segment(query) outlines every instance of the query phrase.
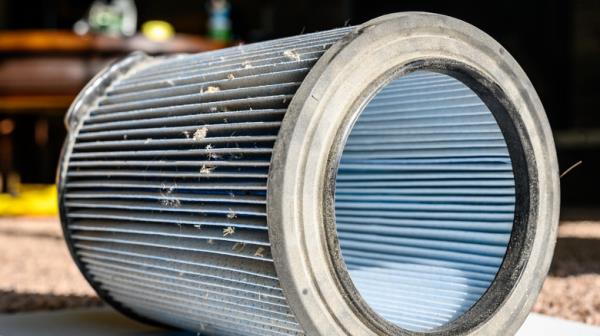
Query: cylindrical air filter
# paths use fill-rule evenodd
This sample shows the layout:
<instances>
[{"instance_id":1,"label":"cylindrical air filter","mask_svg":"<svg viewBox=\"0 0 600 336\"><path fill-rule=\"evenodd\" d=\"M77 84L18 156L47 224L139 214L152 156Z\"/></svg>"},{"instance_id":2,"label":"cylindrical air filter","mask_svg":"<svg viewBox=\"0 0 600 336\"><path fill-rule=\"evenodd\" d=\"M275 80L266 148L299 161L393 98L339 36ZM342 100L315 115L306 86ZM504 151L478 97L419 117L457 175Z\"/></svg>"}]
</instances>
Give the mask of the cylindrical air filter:
<instances>
[{"instance_id":1,"label":"cylindrical air filter","mask_svg":"<svg viewBox=\"0 0 600 336\"><path fill-rule=\"evenodd\" d=\"M123 313L145 321L215 335L506 335L516 332L536 298L552 257L559 209L557 162L550 129L541 103L527 76L505 49L481 31L457 19L426 13L401 13L382 17L357 26L230 48L201 54L151 58L137 53L105 69L81 92L66 116L68 136L59 169L60 212L67 243L80 270L102 298Z\"/></svg>"}]
</instances>

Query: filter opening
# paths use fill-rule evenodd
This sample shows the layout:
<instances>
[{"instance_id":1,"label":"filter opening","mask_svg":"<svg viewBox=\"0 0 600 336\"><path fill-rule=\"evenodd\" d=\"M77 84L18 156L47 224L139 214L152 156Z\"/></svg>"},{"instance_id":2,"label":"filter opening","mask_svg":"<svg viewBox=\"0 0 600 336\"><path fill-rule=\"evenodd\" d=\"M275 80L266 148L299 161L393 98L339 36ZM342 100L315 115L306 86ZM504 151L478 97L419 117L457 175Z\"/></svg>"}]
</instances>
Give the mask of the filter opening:
<instances>
[{"instance_id":1,"label":"filter opening","mask_svg":"<svg viewBox=\"0 0 600 336\"><path fill-rule=\"evenodd\" d=\"M483 87L476 92L469 86L447 71L418 68L388 82L371 97L346 130L339 148L339 162L334 174L335 244L338 249L337 271L352 300L359 306L358 311L393 329L417 332L433 332L446 329L472 309L488 293L505 262L510 244L520 246L520 235L513 232L517 210L517 184L523 181L513 173L522 151L511 140L514 126L502 129L507 120L498 120L498 114L507 114L500 104L490 104L490 95L482 98ZM486 302L485 306L497 305L505 294L494 293L494 303Z\"/></svg>"}]
</instances>

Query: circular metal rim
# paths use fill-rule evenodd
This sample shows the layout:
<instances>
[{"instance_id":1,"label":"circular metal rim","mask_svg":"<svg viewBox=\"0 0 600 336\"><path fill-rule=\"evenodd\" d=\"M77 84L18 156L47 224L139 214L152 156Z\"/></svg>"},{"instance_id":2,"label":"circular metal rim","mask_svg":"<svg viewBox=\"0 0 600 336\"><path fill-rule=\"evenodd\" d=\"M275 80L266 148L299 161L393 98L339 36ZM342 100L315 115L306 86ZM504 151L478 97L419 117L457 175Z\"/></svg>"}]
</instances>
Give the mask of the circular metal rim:
<instances>
[{"instance_id":1,"label":"circular metal rim","mask_svg":"<svg viewBox=\"0 0 600 336\"><path fill-rule=\"evenodd\" d=\"M108 65L95 76L88 83L77 96L66 113L64 121L68 133L62 147L56 175L56 182L58 194L59 216L64 238L70 255L80 272L99 297L103 301L127 317L140 322L169 329L174 328L163 323L141 316L113 299L110 295L95 282L77 255L68 225L68 220L63 205L67 170L74 143L85 118L90 112L91 108L95 106L109 86L143 61L148 60L149 56L142 52L135 52Z\"/></svg>"},{"instance_id":2,"label":"circular metal rim","mask_svg":"<svg viewBox=\"0 0 600 336\"><path fill-rule=\"evenodd\" d=\"M531 253L529 259L519 261L520 272L514 286L498 303L497 310L466 330L451 324L437 334L459 331L464 334L503 334L515 332L523 321L534 302L550 263L556 234L559 206L558 170L553 141L543 107L526 75L510 55L494 40L476 28L459 20L435 14L407 12L384 16L363 24L327 51L313 68L292 100L285 117L274 149L268 185L267 204L269 230L276 269L286 297L300 324L311 335L348 335L407 334L407 331L389 329L357 312L351 299L342 288L331 259L324 217L325 213L323 187L327 180L327 168L338 131L350 113L356 110L356 102L365 100L370 93L366 88L387 72L417 61L441 59L475 69L505 94L506 102L515 107L513 111L508 111L523 146L528 175L529 205L529 221L535 230L523 238Z\"/></svg>"}]
</instances>

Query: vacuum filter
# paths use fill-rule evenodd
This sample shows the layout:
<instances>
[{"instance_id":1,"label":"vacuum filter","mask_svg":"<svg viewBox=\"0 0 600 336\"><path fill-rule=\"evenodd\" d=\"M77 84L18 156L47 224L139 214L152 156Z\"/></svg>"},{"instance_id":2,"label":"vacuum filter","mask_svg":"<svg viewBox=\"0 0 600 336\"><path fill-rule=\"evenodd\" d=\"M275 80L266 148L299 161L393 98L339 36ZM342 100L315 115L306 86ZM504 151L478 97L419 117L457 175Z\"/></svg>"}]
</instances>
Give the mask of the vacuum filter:
<instances>
[{"instance_id":1,"label":"vacuum filter","mask_svg":"<svg viewBox=\"0 0 600 336\"><path fill-rule=\"evenodd\" d=\"M58 172L60 212L66 240L76 264L101 298L126 315L144 321L214 335L507 335L517 331L533 304L548 269L554 246L559 208L559 184L553 140L542 105L527 76L505 49L483 32L457 19L426 13L400 13L380 17L365 24L192 55L149 57L138 52L112 65L94 78L76 99L66 117L68 132Z\"/></svg>"}]
</instances>

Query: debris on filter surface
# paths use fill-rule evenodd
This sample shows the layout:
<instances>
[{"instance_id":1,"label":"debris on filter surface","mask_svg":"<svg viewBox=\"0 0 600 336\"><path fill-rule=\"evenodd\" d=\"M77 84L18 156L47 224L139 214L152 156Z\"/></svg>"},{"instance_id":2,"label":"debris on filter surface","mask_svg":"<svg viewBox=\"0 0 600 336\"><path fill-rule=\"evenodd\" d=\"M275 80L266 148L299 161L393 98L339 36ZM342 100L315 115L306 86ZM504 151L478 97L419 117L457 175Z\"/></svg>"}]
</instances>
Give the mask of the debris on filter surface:
<instances>
[{"instance_id":1,"label":"debris on filter surface","mask_svg":"<svg viewBox=\"0 0 600 336\"><path fill-rule=\"evenodd\" d=\"M176 198L171 195L173 191L176 187L176 185L172 185L168 186L162 183L160 195L164 198L160 200L161 204L166 207L176 208L180 207L181 203L179 199Z\"/></svg>"},{"instance_id":2,"label":"debris on filter surface","mask_svg":"<svg viewBox=\"0 0 600 336\"><path fill-rule=\"evenodd\" d=\"M193 140L196 141L200 141L204 139L206 137L208 130L209 129L205 126L196 130L193 135Z\"/></svg>"},{"instance_id":3,"label":"debris on filter surface","mask_svg":"<svg viewBox=\"0 0 600 336\"><path fill-rule=\"evenodd\" d=\"M127 140L128 137L127 134L124 134L123 137L124 140Z\"/></svg>"},{"instance_id":4,"label":"debris on filter surface","mask_svg":"<svg viewBox=\"0 0 600 336\"><path fill-rule=\"evenodd\" d=\"M213 152L209 152L208 155L209 160L214 159L218 159L222 157L218 154ZM215 148L214 147L212 144L209 144L205 146L205 149L209 151Z\"/></svg>"},{"instance_id":5,"label":"debris on filter surface","mask_svg":"<svg viewBox=\"0 0 600 336\"><path fill-rule=\"evenodd\" d=\"M229 214L228 212L227 217L228 219L232 219L237 218L237 216L233 210L231 209L229 209Z\"/></svg>"},{"instance_id":6,"label":"debris on filter surface","mask_svg":"<svg viewBox=\"0 0 600 336\"><path fill-rule=\"evenodd\" d=\"M241 242L237 242L233 245L232 250L236 252L241 252L243 251L245 247L245 243Z\"/></svg>"},{"instance_id":7,"label":"debris on filter surface","mask_svg":"<svg viewBox=\"0 0 600 336\"><path fill-rule=\"evenodd\" d=\"M175 198L167 198L161 200L161 204L166 207L176 208L180 207L181 204L179 200Z\"/></svg>"},{"instance_id":8,"label":"debris on filter surface","mask_svg":"<svg viewBox=\"0 0 600 336\"><path fill-rule=\"evenodd\" d=\"M201 229L202 227L202 225L200 224L194 224L193 226L198 229Z\"/></svg>"},{"instance_id":9,"label":"debris on filter surface","mask_svg":"<svg viewBox=\"0 0 600 336\"><path fill-rule=\"evenodd\" d=\"M188 139L190 138L190 134L189 131L183 131L182 134Z\"/></svg>"},{"instance_id":10,"label":"debris on filter surface","mask_svg":"<svg viewBox=\"0 0 600 336\"><path fill-rule=\"evenodd\" d=\"M235 228L230 226L231 227L224 228L223 231L223 236L226 236L231 235L235 233Z\"/></svg>"},{"instance_id":11,"label":"debris on filter surface","mask_svg":"<svg viewBox=\"0 0 600 336\"><path fill-rule=\"evenodd\" d=\"M203 174L210 174L216 168L215 166L203 165L202 166L200 170L200 173Z\"/></svg>"},{"instance_id":12,"label":"debris on filter surface","mask_svg":"<svg viewBox=\"0 0 600 336\"><path fill-rule=\"evenodd\" d=\"M209 245L213 245L214 243L213 239L208 239L207 242Z\"/></svg>"},{"instance_id":13,"label":"debris on filter surface","mask_svg":"<svg viewBox=\"0 0 600 336\"><path fill-rule=\"evenodd\" d=\"M229 73L227 77L230 81L231 80L235 79L235 76L234 75L230 73L230 75Z\"/></svg>"},{"instance_id":14,"label":"debris on filter surface","mask_svg":"<svg viewBox=\"0 0 600 336\"><path fill-rule=\"evenodd\" d=\"M242 64L243 69L249 69L254 67L248 62L248 61L244 61Z\"/></svg>"},{"instance_id":15,"label":"debris on filter surface","mask_svg":"<svg viewBox=\"0 0 600 336\"><path fill-rule=\"evenodd\" d=\"M213 106L209 108L209 111L212 112L217 112L218 110L218 108L214 106Z\"/></svg>"},{"instance_id":16,"label":"debris on filter surface","mask_svg":"<svg viewBox=\"0 0 600 336\"><path fill-rule=\"evenodd\" d=\"M151 138L147 138L144 143L145 144L149 144L150 143L152 139Z\"/></svg>"},{"instance_id":17,"label":"debris on filter surface","mask_svg":"<svg viewBox=\"0 0 600 336\"><path fill-rule=\"evenodd\" d=\"M166 83L170 86L175 86L175 84L173 80L167 80Z\"/></svg>"},{"instance_id":18,"label":"debris on filter surface","mask_svg":"<svg viewBox=\"0 0 600 336\"><path fill-rule=\"evenodd\" d=\"M200 93L210 93L219 92L220 90L220 88L216 86L208 86L206 89L206 90L201 89Z\"/></svg>"},{"instance_id":19,"label":"debris on filter surface","mask_svg":"<svg viewBox=\"0 0 600 336\"><path fill-rule=\"evenodd\" d=\"M283 55L291 59L296 61L300 61L300 56L296 51L292 50L287 50L285 51L284 51Z\"/></svg>"},{"instance_id":20,"label":"debris on filter surface","mask_svg":"<svg viewBox=\"0 0 600 336\"><path fill-rule=\"evenodd\" d=\"M259 257L264 257L265 248L264 247L260 247L255 251L254 256Z\"/></svg>"},{"instance_id":21,"label":"debris on filter surface","mask_svg":"<svg viewBox=\"0 0 600 336\"><path fill-rule=\"evenodd\" d=\"M161 194L163 195L167 194L167 195L172 193L177 186L176 184L171 185L167 185L163 183L161 185Z\"/></svg>"}]
</instances>

